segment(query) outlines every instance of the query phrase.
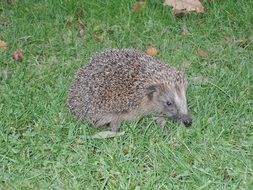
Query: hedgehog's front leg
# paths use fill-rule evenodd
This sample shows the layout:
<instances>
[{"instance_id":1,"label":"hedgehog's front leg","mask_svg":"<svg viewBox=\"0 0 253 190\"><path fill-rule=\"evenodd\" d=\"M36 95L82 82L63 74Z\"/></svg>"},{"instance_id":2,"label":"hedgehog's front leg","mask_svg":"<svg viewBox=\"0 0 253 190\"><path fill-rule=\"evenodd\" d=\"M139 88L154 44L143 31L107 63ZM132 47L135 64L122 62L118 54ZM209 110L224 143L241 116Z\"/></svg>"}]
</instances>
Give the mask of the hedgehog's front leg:
<instances>
[{"instance_id":1,"label":"hedgehog's front leg","mask_svg":"<svg viewBox=\"0 0 253 190\"><path fill-rule=\"evenodd\" d=\"M166 125L166 118L161 116L157 116L159 117L156 117L156 123L159 124L162 129L162 130L167 129L169 129L168 125Z\"/></svg>"},{"instance_id":2,"label":"hedgehog's front leg","mask_svg":"<svg viewBox=\"0 0 253 190\"><path fill-rule=\"evenodd\" d=\"M100 128L105 126L110 123L109 122L106 118L107 117L102 117L100 118L95 121L93 121L93 127L96 128Z\"/></svg>"},{"instance_id":3,"label":"hedgehog's front leg","mask_svg":"<svg viewBox=\"0 0 253 190\"><path fill-rule=\"evenodd\" d=\"M119 132L119 130L121 122L120 120L112 120L110 124L111 127L111 131L114 132Z\"/></svg>"}]
</instances>

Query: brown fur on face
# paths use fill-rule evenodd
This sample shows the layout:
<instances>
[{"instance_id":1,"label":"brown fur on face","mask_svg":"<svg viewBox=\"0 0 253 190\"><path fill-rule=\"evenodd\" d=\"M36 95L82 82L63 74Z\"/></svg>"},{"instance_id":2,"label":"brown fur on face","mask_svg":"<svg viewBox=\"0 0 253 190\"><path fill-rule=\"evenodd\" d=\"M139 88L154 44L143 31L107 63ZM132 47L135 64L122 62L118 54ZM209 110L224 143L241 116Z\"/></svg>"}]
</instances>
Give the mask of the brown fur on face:
<instances>
[{"instance_id":1,"label":"brown fur on face","mask_svg":"<svg viewBox=\"0 0 253 190\"><path fill-rule=\"evenodd\" d=\"M187 114L187 107L185 93L187 84L183 73L168 65L152 57L133 49L126 49L122 50L111 50L97 55L92 58L89 64L84 66L78 71L76 79L70 89L68 101L68 105L72 113L79 118L89 120L95 127L100 127L110 122L113 131L117 131L122 121L132 121L139 117L153 113L161 112L165 114L169 117L180 117ZM164 105L170 100L175 103L175 110Z\"/></svg>"}]
</instances>

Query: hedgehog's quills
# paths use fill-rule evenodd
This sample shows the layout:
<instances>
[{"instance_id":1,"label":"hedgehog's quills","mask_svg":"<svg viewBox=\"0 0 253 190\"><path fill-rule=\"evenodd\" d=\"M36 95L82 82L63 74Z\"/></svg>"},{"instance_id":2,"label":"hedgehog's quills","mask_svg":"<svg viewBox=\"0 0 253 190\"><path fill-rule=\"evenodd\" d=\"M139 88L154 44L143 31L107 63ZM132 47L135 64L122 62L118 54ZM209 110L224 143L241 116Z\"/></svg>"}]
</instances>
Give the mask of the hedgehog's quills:
<instances>
[{"instance_id":1,"label":"hedgehog's quills","mask_svg":"<svg viewBox=\"0 0 253 190\"><path fill-rule=\"evenodd\" d=\"M112 131L118 131L121 123L124 121L131 121L143 116L153 113L162 113L171 118L177 121L182 121L186 126L190 126L192 121L187 110L187 103L186 98L187 82L182 72L152 57L133 49L125 49L121 50L110 50L96 55L91 59L90 63L84 66L78 71L76 79L70 89L68 101L68 105L72 113L79 118L90 121L96 127L101 127L110 123Z\"/></svg>"}]
</instances>

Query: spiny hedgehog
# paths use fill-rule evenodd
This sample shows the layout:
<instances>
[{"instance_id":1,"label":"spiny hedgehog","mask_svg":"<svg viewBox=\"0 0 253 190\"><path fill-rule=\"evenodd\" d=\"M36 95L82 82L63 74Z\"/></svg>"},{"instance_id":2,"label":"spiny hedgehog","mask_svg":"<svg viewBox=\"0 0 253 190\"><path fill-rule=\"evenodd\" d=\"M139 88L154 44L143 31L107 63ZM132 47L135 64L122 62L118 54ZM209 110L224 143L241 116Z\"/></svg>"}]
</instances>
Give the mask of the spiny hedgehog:
<instances>
[{"instance_id":1,"label":"spiny hedgehog","mask_svg":"<svg viewBox=\"0 0 253 190\"><path fill-rule=\"evenodd\" d=\"M112 131L118 131L122 121L131 121L137 118L154 113L159 113L163 114L162 120L164 124L165 117L169 117L176 121L180 121L184 123L186 127L191 126L192 120L188 113L187 108L186 92L187 88L187 81L183 73L172 67L150 56L133 49L121 49L123 50L112 49L94 56L91 60L89 64L85 65L78 71L76 79L70 89L68 100L68 105L72 113L79 118L87 120L92 123L95 127L101 127L109 123Z\"/></svg>"}]
</instances>

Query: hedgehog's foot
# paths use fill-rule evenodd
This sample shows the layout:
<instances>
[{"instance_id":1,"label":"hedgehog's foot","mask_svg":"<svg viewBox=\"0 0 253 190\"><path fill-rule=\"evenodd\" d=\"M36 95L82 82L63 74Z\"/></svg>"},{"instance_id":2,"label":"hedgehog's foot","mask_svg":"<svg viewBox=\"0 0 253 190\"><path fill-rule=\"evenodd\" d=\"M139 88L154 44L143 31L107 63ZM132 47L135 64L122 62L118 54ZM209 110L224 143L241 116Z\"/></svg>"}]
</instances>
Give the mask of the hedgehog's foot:
<instances>
[{"instance_id":1,"label":"hedgehog's foot","mask_svg":"<svg viewBox=\"0 0 253 190\"><path fill-rule=\"evenodd\" d=\"M93 124L93 127L96 128L102 128L107 127L107 124L106 123L104 124L105 123L101 124L95 123L97 124Z\"/></svg>"},{"instance_id":2,"label":"hedgehog's foot","mask_svg":"<svg viewBox=\"0 0 253 190\"><path fill-rule=\"evenodd\" d=\"M110 122L109 120L108 122L108 118L104 117L102 117L93 122L93 127L96 128L101 128L108 127L108 126Z\"/></svg>"},{"instance_id":3,"label":"hedgehog's foot","mask_svg":"<svg viewBox=\"0 0 253 190\"><path fill-rule=\"evenodd\" d=\"M171 128L166 124L166 118L161 116L158 117L156 117L156 123L160 125L158 126L160 126L162 130L167 130Z\"/></svg>"},{"instance_id":4,"label":"hedgehog's foot","mask_svg":"<svg viewBox=\"0 0 253 190\"><path fill-rule=\"evenodd\" d=\"M119 132L120 124L122 122L118 121L111 121L110 125L111 127L111 131L114 132Z\"/></svg>"},{"instance_id":5,"label":"hedgehog's foot","mask_svg":"<svg viewBox=\"0 0 253 190\"><path fill-rule=\"evenodd\" d=\"M95 128L101 128L105 126L106 125L101 125L93 124L92 126Z\"/></svg>"}]
</instances>

